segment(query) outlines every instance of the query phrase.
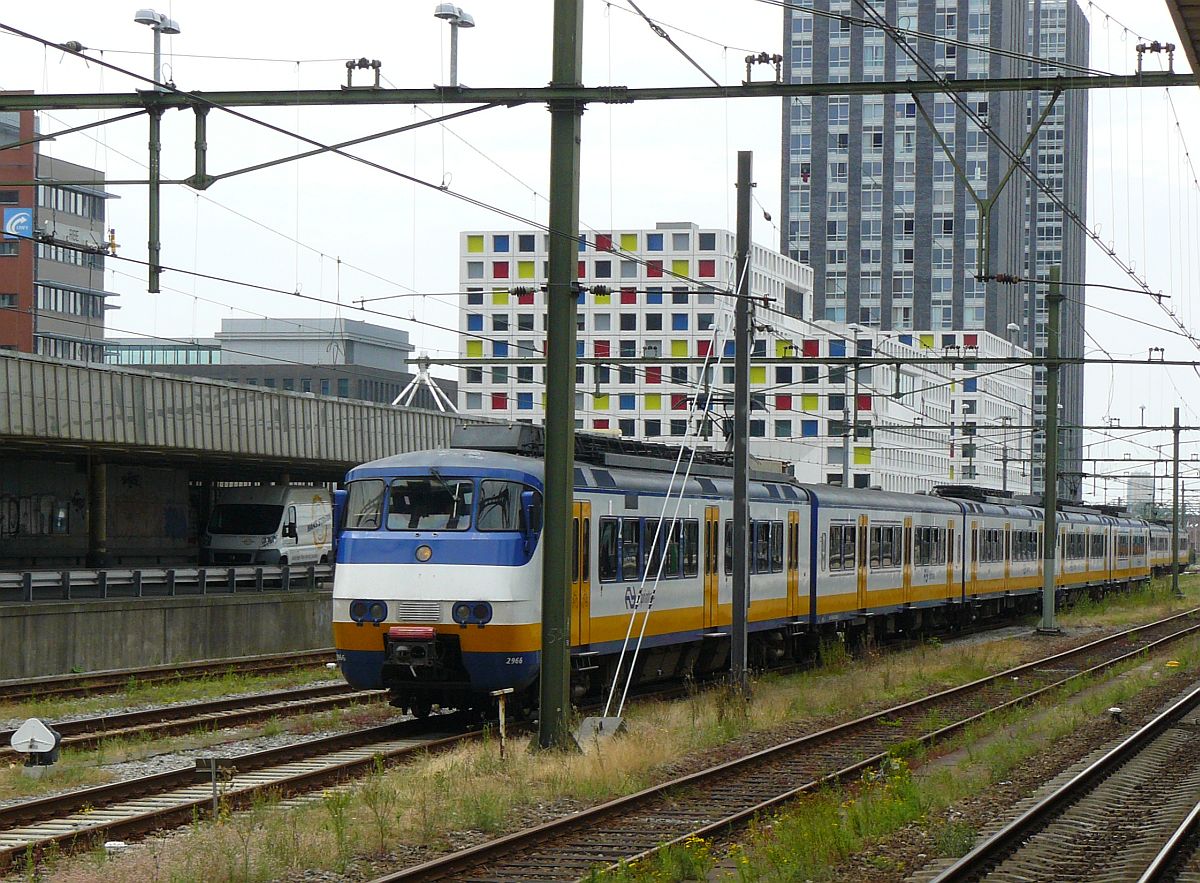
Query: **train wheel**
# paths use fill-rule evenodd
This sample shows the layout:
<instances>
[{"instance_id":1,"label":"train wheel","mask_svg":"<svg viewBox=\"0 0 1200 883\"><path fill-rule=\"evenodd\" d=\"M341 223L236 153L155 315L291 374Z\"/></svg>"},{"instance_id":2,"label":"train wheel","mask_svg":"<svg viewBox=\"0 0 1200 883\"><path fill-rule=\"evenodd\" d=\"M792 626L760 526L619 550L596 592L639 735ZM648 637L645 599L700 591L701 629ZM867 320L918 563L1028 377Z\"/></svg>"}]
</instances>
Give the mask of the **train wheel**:
<instances>
[{"instance_id":1,"label":"train wheel","mask_svg":"<svg viewBox=\"0 0 1200 883\"><path fill-rule=\"evenodd\" d=\"M410 702L410 713L415 717L421 719L429 717L432 711L433 703L429 698L414 696Z\"/></svg>"}]
</instances>

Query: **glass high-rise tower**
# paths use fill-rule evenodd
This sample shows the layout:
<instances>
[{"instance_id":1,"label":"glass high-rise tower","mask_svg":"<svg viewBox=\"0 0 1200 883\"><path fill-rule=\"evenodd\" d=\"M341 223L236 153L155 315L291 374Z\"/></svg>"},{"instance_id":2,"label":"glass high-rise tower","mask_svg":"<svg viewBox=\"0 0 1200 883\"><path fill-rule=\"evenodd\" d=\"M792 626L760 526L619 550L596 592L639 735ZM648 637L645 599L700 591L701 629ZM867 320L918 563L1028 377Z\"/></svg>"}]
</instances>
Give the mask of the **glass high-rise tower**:
<instances>
[{"instance_id":1,"label":"glass high-rise tower","mask_svg":"<svg viewBox=\"0 0 1200 883\"><path fill-rule=\"evenodd\" d=\"M1045 286L990 283L976 277L1000 273L1043 278L1052 262L1061 265L1063 280L1082 280L1085 238L1019 170L1003 183L1011 165L995 138L1018 151L1050 98L1049 94L966 92L960 96L989 127L986 133L946 95L829 96L785 102L783 116L783 252L813 267L815 316L895 331L986 330L1045 353ZM1019 76L1058 70L1013 56L1025 54L1086 65L1089 27L1075 0L866 0L940 76L959 80ZM785 11L785 70L791 81L824 83L928 79L927 73L884 29L862 26L866 13L858 0L801 0ZM1031 145L1027 163L1081 216L1085 215L1087 100L1083 92L1062 94ZM1082 353L1082 289L1070 289L1063 317L1062 353ZM1078 427L1082 417L1082 371L1064 371L1062 423ZM1081 442L1079 429L1063 431L1062 472L1077 474ZM1062 492L1077 496L1079 477L1065 474ZM1035 490L1040 489L1041 439L1034 448ZM1034 410L1044 403L1044 372L1038 372Z\"/></svg>"}]
</instances>

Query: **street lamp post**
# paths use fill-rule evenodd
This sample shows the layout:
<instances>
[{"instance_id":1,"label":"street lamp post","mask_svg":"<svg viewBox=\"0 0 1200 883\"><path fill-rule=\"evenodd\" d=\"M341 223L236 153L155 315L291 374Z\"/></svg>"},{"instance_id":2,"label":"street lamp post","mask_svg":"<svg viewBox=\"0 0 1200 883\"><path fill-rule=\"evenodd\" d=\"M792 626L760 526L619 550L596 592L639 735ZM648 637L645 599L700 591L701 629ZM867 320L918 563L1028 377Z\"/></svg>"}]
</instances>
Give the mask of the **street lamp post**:
<instances>
[{"instance_id":1,"label":"street lamp post","mask_svg":"<svg viewBox=\"0 0 1200 883\"><path fill-rule=\"evenodd\" d=\"M450 86L458 87L457 59L458 51L458 32L460 28L473 28L475 24L473 17L462 9L451 3L442 2L437 5L434 12L435 17L446 21L451 28Z\"/></svg>"},{"instance_id":2,"label":"street lamp post","mask_svg":"<svg viewBox=\"0 0 1200 883\"><path fill-rule=\"evenodd\" d=\"M161 132L162 107L148 97L146 101L149 130L148 197L148 293L160 292L161 258L160 224ZM145 94L149 97L166 90L162 83L161 60L161 35L165 33L171 35L179 34L181 30L177 22L165 15L148 8L141 8L134 14L134 21L150 27L153 32L153 89Z\"/></svg>"}]
</instances>

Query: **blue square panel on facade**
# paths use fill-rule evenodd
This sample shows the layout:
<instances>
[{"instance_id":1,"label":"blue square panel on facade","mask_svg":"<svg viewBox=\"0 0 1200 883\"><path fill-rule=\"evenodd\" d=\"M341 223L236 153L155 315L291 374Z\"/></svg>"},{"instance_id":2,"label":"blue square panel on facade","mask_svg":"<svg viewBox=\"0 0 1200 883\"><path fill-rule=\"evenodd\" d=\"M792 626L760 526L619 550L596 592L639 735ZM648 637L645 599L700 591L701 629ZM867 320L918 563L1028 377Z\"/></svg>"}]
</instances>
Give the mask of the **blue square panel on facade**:
<instances>
[{"instance_id":1,"label":"blue square panel on facade","mask_svg":"<svg viewBox=\"0 0 1200 883\"><path fill-rule=\"evenodd\" d=\"M648 251L663 251L664 241L662 233L648 233L646 240L646 247Z\"/></svg>"},{"instance_id":2,"label":"blue square panel on facade","mask_svg":"<svg viewBox=\"0 0 1200 883\"><path fill-rule=\"evenodd\" d=\"M493 341L493 356L498 357L506 357L508 354L508 343L503 341Z\"/></svg>"},{"instance_id":3,"label":"blue square panel on facade","mask_svg":"<svg viewBox=\"0 0 1200 883\"><path fill-rule=\"evenodd\" d=\"M517 393L517 408L523 410L531 410L533 406L533 393Z\"/></svg>"},{"instance_id":4,"label":"blue square panel on facade","mask_svg":"<svg viewBox=\"0 0 1200 883\"><path fill-rule=\"evenodd\" d=\"M688 314L675 313L677 314L672 314L672 330L680 331L684 331L688 329Z\"/></svg>"},{"instance_id":5,"label":"blue square panel on facade","mask_svg":"<svg viewBox=\"0 0 1200 883\"><path fill-rule=\"evenodd\" d=\"M620 410L635 410L635 396L631 394L623 394L619 396L619 406Z\"/></svg>"},{"instance_id":6,"label":"blue square panel on facade","mask_svg":"<svg viewBox=\"0 0 1200 883\"><path fill-rule=\"evenodd\" d=\"M839 340L829 340L829 357L845 357L846 354L845 341Z\"/></svg>"},{"instance_id":7,"label":"blue square panel on facade","mask_svg":"<svg viewBox=\"0 0 1200 883\"><path fill-rule=\"evenodd\" d=\"M482 331L484 326L484 319L482 315L476 314L468 314L467 319L467 330L472 331Z\"/></svg>"},{"instance_id":8,"label":"blue square panel on facade","mask_svg":"<svg viewBox=\"0 0 1200 883\"><path fill-rule=\"evenodd\" d=\"M499 253L507 253L510 249L510 237L506 234L497 234L493 236L493 251Z\"/></svg>"}]
</instances>

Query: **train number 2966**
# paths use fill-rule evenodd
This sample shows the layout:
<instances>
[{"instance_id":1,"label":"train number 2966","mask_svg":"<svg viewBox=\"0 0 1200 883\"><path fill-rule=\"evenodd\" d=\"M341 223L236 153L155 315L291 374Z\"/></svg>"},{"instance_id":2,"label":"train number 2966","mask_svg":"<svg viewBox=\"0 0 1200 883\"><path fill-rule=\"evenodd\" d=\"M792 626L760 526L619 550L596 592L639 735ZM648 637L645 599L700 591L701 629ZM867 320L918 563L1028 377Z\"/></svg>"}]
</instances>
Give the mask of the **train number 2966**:
<instances>
[{"instance_id":1,"label":"train number 2966","mask_svg":"<svg viewBox=\"0 0 1200 883\"><path fill-rule=\"evenodd\" d=\"M524 660L523 656L508 656L506 662L507 665L524 665Z\"/></svg>"}]
</instances>

